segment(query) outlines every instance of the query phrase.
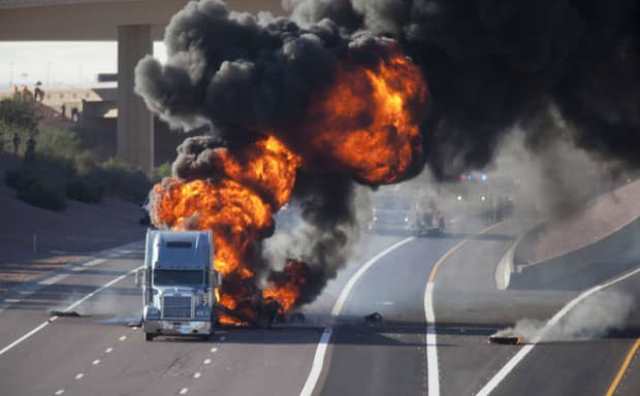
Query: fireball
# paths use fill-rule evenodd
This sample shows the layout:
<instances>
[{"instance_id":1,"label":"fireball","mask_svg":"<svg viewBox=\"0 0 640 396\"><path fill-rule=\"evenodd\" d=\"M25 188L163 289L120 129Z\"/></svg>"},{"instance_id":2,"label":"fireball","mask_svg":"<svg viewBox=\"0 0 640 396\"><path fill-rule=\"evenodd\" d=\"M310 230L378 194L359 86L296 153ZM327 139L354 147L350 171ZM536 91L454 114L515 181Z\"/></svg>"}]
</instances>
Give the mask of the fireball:
<instances>
[{"instance_id":1,"label":"fireball","mask_svg":"<svg viewBox=\"0 0 640 396\"><path fill-rule=\"evenodd\" d=\"M373 185L397 182L422 158L420 123L428 94L426 85L418 68L407 58L397 51L391 56L381 60L375 65L362 66L346 62L337 67L334 83L310 103L305 119L297 128L307 137L304 142L291 138L291 131L265 131L261 138L237 150L222 147L212 150L210 161L215 167L207 179L183 180L175 177L165 179L154 187L152 193L151 217L155 226L179 230L190 229L213 231L215 258L212 266L224 277L221 286L216 290L219 322L224 325L241 325L256 322L263 307L276 301L279 314L285 314L299 305L305 288L312 279L309 265L299 260L289 260L282 271L272 271L267 279L268 285L261 291L257 285L257 263L262 260L255 250L258 242L272 234L274 225L273 215L291 199L299 169L304 166L316 171L330 171L346 173L362 183Z\"/></svg>"}]
</instances>

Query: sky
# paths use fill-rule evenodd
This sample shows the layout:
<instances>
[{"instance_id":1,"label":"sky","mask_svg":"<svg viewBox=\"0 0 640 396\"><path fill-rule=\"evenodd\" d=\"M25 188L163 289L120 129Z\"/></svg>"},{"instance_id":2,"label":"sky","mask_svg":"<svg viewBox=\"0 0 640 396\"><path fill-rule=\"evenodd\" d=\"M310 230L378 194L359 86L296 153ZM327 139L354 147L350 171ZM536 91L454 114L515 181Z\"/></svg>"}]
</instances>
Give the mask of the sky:
<instances>
[{"instance_id":1,"label":"sky","mask_svg":"<svg viewBox=\"0 0 640 396\"><path fill-rule=\"evenodd\" d=\"M9 88L12 82L21 85L26 84L33 85L36 81L40 81L46 86L53 87L84 87L97 85L97 73L115 73L117 69L117 42L52 42L0 42L0 89L4 90ZM166 59L166 53L164 43L157 41L154 45L154 55L162 60Z\"/></svg>"}]
</instances>

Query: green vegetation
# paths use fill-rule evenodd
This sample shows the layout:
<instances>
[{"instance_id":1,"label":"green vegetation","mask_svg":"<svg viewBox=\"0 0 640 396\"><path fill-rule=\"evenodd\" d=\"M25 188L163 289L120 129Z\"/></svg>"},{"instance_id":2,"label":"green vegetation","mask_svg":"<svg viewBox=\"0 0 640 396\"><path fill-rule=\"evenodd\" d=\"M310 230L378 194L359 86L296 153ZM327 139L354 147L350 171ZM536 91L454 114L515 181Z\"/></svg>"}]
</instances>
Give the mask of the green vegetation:
<instances>
[{"instance_id":1,"label":"green vegetation","mask_svg":"<svg viewBox=\"0 0 640 396\"><path fill-rule=\"evenodd\" d=\"M162 180L163 178L170 177L172 174L172 164L169 162L167 162L163 164L154 169L153 177L152 178L154 182L158 182Z\"/></svg>"},{"instance_id":2,"label":"green vegetation","mask_svg":"<svg viewBox=\"0 0 640 396\"><path fill-rule=\"evenodd\" d=\"M4 99L0 101L0 132L4 133L8 132L13 133L17 132L21 134L28 133L35 130L38 124L39 118L32 103L27 101L12 99Z\"/></svg>"},{"instance_id":3,"label":"green vegetation","mask_svg":"<svg viewBox=\"0 0 640 396\"><path fill-rule=\"evenodd\" d=\"M25 158L17 168L5 173L5 184L16 190L18 198L34 206L52 210L63 210L66 206L66 198L87 203L100 203L105 196L118 197L138 204L144 201L151 187L151 182L143 172L115 159L100 162L94 152L83 146L76 132L67 129L55 128L47 128L37 129L38 119L34 105L20 100L6 99L0 102L0 132L5 143L5 150L14 133L20 135L24 143L31 133L36 137L36 148L34 158ZM170 167L167 163L158 169L157 176L170 172Z\"/></svg>"}]
</instances>

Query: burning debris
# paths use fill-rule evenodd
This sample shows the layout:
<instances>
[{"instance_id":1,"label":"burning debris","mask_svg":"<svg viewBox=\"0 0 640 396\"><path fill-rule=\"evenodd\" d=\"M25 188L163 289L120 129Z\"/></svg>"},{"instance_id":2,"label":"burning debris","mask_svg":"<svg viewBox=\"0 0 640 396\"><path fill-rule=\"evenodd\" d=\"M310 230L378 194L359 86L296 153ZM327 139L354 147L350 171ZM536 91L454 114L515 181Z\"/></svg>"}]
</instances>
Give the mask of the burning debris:
<instances>
[{"instance_id":1,"label":"burning debris","mask_svg":"<svg viewBox=\"0 0 640 396\"><path fill-rule=\"evenodd\" d=\"M490 343L506 345L518 345L524 343L524 338L513 333L508 331L508 330L503 330L496 333L490 336L488 340Z\"/></svg>"}]
</instances>

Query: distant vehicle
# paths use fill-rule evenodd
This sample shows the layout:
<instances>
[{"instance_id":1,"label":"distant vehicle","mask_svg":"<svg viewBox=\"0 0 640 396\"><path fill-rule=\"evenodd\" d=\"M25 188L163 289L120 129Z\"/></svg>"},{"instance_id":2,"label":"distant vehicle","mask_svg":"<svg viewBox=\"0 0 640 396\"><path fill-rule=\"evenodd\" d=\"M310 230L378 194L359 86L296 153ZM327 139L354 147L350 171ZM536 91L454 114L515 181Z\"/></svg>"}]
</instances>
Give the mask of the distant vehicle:
<instances>
[{"instance_id":1,"label":"distant vehicle","mask_svg":"<svg viewBox=\"0 0 640 396\"><path fill-rule=\"evenodd\" d=\"M397 207L377 207L372 210L372 217L367 227L368 231L372 232L381 231L383 232L388 231L409 231L411 228L411 210L408 208L395 206Z\"/></svg>"},{"instance_id":2,"label":"distant vehicle","mask_svg":"<svg viewBox=\"0 0 640 396\"><path fill-rule=\"evenodd\" d=\"M433 211L426 211L415 215L415 220L412 224L411 228L414 233L419 236L432 236L441 235L445 232L446 226L446 221L444 215L439 211L435 210Z\"/></svg>"},{"instance_id":3,"label":"distant vehicle","mask_svg":"<svg viewBox=\"0 0 640 396\"><path fill-rule=\"evenodd\" d=\"M145 262L142 280L137 276L136 283L142 283L143 291L143 318L142 325L147 342L159 335L195 335L207 338L212 334L215 319L213 311L214 298L212 293L219 283L218 274L211 268L214 251L211 232L178 232L149 230L146 237Z\"/></svg>"}]
</instances>

